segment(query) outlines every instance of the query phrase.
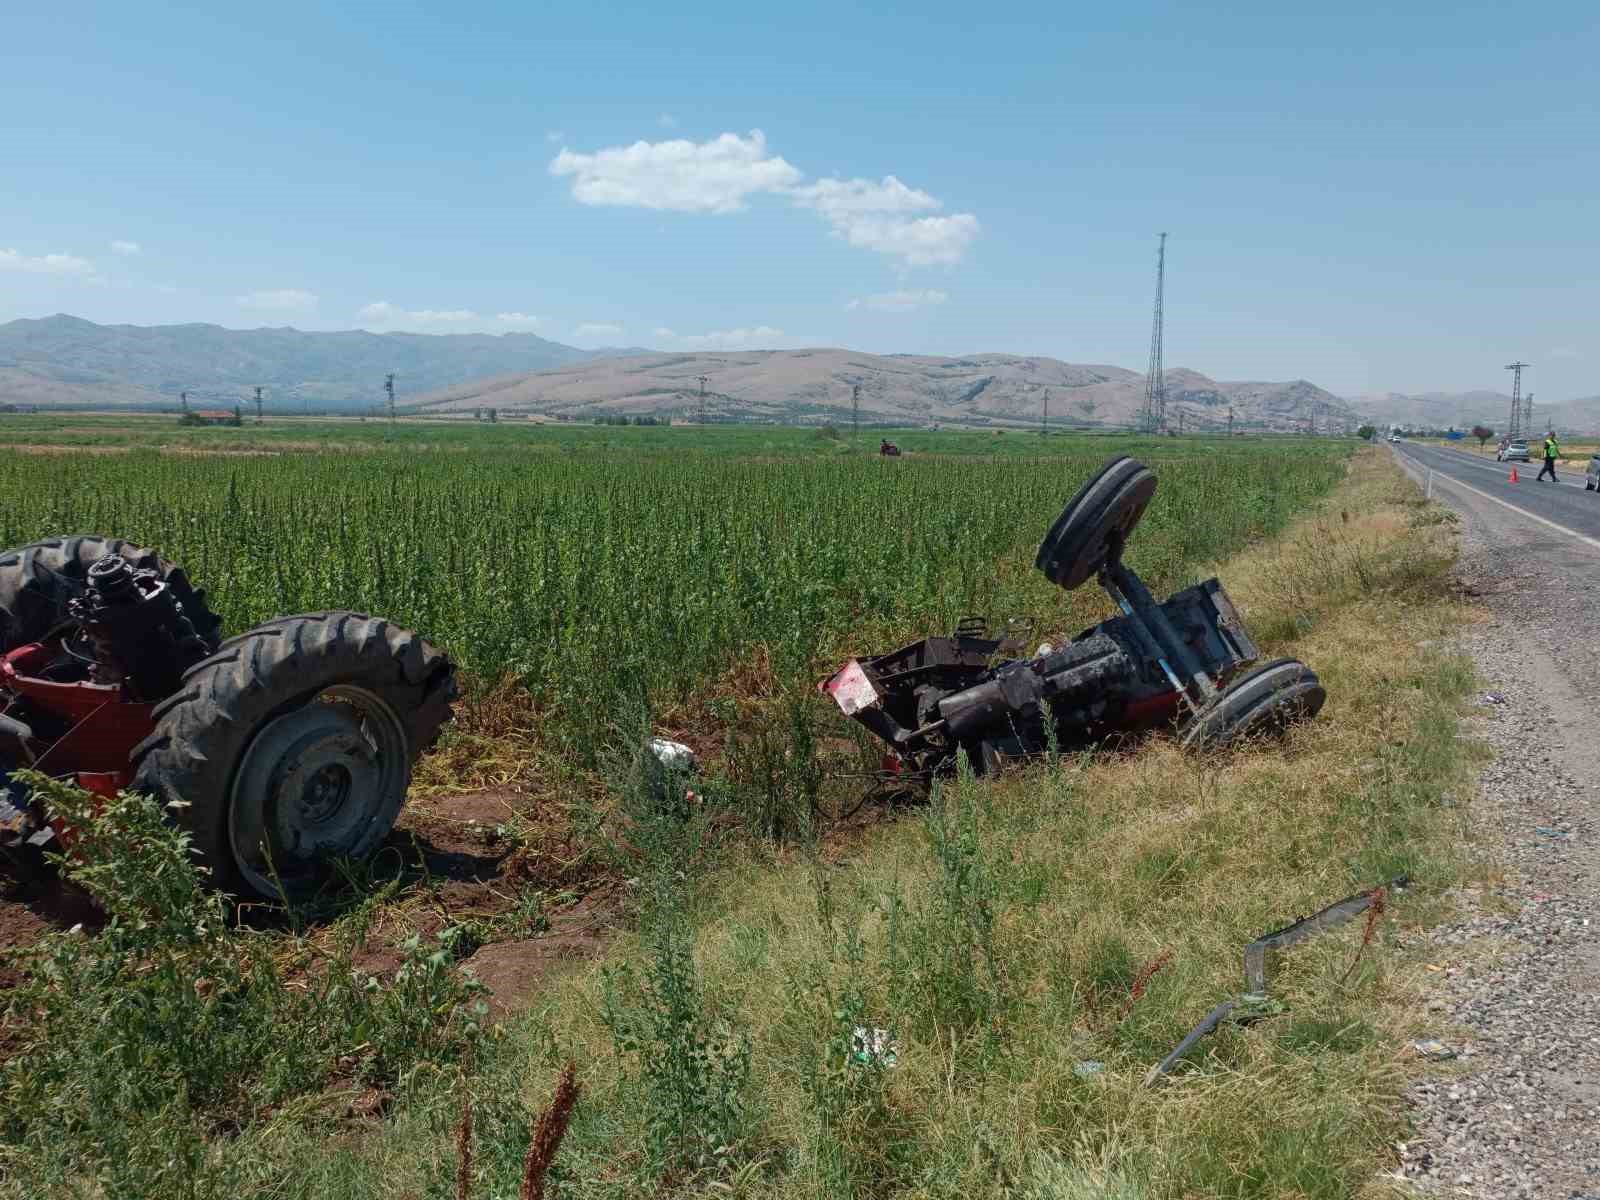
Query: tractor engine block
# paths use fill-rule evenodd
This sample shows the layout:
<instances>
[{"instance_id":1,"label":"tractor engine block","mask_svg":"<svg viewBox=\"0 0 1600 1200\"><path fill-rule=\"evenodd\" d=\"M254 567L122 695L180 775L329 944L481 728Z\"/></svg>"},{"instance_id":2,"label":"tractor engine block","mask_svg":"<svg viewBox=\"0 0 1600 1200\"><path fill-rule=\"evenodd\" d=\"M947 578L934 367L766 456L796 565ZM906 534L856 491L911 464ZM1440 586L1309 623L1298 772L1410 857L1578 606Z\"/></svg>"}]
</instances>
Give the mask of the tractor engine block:
<instances>
[{"instance_id":1,"label":"tractor engine block","mask_svg":"<svg viewBox=\"0 0 1600 1200\"><path fill-rule=\"evenodd\" d=\"M67 605L70 616L78 622L94 653L90 676L96 683L121 684L137 700L155 703L178 690L183 673L210 653L170 589L154 570L138 570L118 554L108 554L88 567L85 592Z\"/></svg>"}]
</instances>

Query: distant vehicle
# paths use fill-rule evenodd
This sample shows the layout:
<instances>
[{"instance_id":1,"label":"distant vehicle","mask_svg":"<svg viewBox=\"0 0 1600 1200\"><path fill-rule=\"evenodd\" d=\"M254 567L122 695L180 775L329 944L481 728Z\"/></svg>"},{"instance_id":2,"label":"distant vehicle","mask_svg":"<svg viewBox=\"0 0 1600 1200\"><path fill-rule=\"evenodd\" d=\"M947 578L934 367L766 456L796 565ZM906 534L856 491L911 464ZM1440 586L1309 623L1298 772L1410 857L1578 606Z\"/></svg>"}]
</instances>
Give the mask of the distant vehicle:
<instances>
[{"instance_id":1,"label":"distant vehicle","mask_svg":"<svg viewBox=\"0 0 1600 1200\"><path fill-rule=\"evenodd\" d=\"M1526 463L1531 461L1527 442L1518 438L1501 446L1497 452L1497 461L1506 462L1521 462Z\"/></svg>"},{"instance_id":2,"label":"distant vehicle","mask_svg":"<svg viewBox=\"0 0 1600 1200\"><path fill-rule=\"evenodd\" d=\"M1399 434L1391 433L1388 437L1387 441L1391 443L1399 443L1403 440Z\"/></svg>"},{"instance_id":3,"label":"distant vehicle","mask_svg":"<svg viewBox=\"0 0 1600 1200\"><path fill-rule=\"evenodd\" d=\"M1590 457L1586 470L1585 482L1586 490L1593 491L1600 487L1600 452Z\"/></svg>"}]
</instances>

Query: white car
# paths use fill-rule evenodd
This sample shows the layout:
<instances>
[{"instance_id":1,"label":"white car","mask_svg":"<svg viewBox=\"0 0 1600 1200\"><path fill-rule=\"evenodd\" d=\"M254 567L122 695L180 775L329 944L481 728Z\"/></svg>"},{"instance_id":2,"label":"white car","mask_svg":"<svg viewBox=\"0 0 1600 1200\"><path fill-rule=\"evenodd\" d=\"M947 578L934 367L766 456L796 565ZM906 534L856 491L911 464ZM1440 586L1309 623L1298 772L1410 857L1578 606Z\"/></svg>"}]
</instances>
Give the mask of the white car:
<instances>
[{"instance_id":1,"label":"white car","mask_svg":"<svg viewBox=\"0 0 1600 1200\"><path fill-rule=\"evenodd\" d=\"M1503 462L1520 462L1527 463L1531 461L1528 445L1526 441L1518 439L1509 442L1501 446L1497 451L1496 460Z\"/></svg>"}]
</instances>

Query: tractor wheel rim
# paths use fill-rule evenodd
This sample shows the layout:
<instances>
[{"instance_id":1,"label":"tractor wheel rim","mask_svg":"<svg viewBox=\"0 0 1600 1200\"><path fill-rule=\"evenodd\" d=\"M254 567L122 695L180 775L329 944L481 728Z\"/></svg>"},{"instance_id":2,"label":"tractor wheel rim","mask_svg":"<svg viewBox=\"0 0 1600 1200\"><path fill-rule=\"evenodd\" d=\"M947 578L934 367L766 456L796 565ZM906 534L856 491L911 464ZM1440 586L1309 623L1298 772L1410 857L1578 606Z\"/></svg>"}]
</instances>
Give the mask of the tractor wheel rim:
<instances>
[{"instance_id":1,"label":"tractor wheel rim","mask_svg":"<svg viewBox=\"0 0 1600 1200\"><path fill-rule=\"evenodd\" d=\"M231 790L228 820L232 855L241 874L254 889L265 894L300 891L318 879L320 861L334 856L363 857L387 834L402 805L409 780L409 747L404 728L392 708L380 697L360 687L338 686L324 690L266 724L253 738L236 773Z\"/></svg>"}]
</instances>

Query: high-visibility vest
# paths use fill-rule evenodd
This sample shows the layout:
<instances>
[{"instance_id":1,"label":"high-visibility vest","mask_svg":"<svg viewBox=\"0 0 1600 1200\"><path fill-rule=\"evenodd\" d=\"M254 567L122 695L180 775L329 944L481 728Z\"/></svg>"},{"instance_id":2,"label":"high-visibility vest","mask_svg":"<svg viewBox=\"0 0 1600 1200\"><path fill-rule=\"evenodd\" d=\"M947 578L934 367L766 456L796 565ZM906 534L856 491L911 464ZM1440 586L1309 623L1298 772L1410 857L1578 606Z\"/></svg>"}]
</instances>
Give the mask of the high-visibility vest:
<instances>
[{"instance_id":1,"label":"high-visibility vest","mask_svg":"<svg viewBox=\"0 0 1600 1200\"><path fill-rule=\"evenodd\" d=\"M1546 438L1544 442L1544 456L1547 458L1553 458L1557 457L1558 447L1556 440L1552 438Z\"/></svg>"}]
</instances>

